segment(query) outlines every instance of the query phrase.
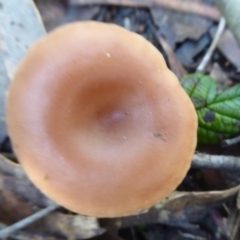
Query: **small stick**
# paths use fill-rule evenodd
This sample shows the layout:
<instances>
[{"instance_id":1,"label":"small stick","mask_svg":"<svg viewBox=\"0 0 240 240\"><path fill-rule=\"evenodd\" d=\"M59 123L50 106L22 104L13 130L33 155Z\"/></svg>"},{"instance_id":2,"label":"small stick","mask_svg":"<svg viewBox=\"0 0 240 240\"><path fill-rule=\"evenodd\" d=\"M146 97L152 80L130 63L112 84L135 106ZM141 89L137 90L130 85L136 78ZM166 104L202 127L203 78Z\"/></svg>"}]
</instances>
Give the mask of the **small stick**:
<instances>
[{"instance_id":1,"label":"small stick","mask_svg":"<svg viewBox=\"0 0 240 240\"><path fill-rule=\"evenodd\" d=\"M240 169L240 157L230 156L216 155L212 155L200 153L198 153L193 156L191 167L193 168L202 169L213 169L218 170L235 171L239 171Z\"/></svg>"},{"instance_id":2,"label":"small stick","mask_svg":"<svg viewBox=\"0 0 240 240\"><path fill-rule=\"evenodd\" d=\"M197 69L197 72L204 72L207 65L211 58L213 53L217 46L219 40L225 28L226 24L226 22L224 18L222 17L219 22L218 27L213 40L210 46L202 60L199 65Z\"/></svg>"},{"instance_id":3,"label":"small stick","mask_svg":"<svg viewBox=\"0 0 240 240\"><path fill-rule=\"evenodd\" d=\"M222 142L222 146L226 147L229 146L236 144L240 142L240 136L230 139L227 139Z\"/></svg>"},{"instance_id":4,"label":"small stick","mask_svg":"<svg viewBox=\"0 0 240 240\"><path fill-rule=\"evenodd\" d=\"M2 230L0 230L0 239L3 239L7 237L12 234L12 233L25 227L42 218L58 208L60 206L58 205L54 204L49 206L44 209L43 209L32 215L23 219L16 223Z\"/></svg>"},{"instance_id":5,"label":"small stick","mask_svg":"<svg viewBox=\"0 0 240 240\"><path fill-rule=\"evenodd\" d=\"M157 37L166 54L168 58L169 63L172 71L176 74L178 78L180 78L186 74L187 74L187 72L184 68L180 62L176 57L174 52L166 40L160 36L158 37L156 33L156 35Z\"/></svg>"}]
</instances>

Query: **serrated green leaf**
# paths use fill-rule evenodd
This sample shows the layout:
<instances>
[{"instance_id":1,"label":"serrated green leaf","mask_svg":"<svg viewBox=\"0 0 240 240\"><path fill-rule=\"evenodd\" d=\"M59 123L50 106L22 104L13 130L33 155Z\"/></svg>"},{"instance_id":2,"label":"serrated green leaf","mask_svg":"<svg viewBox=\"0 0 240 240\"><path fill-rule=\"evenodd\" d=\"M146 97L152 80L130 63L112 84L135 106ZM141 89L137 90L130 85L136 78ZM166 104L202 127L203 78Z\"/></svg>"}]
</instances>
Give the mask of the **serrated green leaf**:
<instances>
[{"instance_id":1,"label":"serrated green leaf","mask_svg":"<svg viewBox=\"0 0 240 240\"><path fill-rule=\"evenodd\" d=\"M207 75L197 73L184 76L181 80L182 86L190 97L195 107L197 113L199 126L198 129L198 143L211 144L217 143L224 138L228 138L240 132L240 84L230 88L222 92L219 92L219 87L217 82L213 79Z\"/></svg>"}]
</instances>

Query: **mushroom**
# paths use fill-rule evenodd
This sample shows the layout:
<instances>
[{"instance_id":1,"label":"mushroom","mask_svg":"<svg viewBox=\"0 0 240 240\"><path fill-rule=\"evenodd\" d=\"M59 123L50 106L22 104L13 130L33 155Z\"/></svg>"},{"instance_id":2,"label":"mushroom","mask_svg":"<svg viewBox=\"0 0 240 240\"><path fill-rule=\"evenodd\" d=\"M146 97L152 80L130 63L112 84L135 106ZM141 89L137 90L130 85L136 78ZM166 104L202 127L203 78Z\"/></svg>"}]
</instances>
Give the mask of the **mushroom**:
<instances>
[{"instance_id":1,"label":"mushroom","mask_svg":"<svg viewBox=\"0 0 240 240\"><path fill-rule=\"evenodd\" d=\"M130 215L148 208L165 198L181 183L189 168L196 145L197 119L193 105L174 74L168 69L162 56L154 46L142 37L115 25L95 22L71 23L59 28L35 43L19 66L9 90L7 105L7 124L14 151L30 179L42 192L61 205L77 213L99 217L113 217Z\"/></svg>"}]
</instances>

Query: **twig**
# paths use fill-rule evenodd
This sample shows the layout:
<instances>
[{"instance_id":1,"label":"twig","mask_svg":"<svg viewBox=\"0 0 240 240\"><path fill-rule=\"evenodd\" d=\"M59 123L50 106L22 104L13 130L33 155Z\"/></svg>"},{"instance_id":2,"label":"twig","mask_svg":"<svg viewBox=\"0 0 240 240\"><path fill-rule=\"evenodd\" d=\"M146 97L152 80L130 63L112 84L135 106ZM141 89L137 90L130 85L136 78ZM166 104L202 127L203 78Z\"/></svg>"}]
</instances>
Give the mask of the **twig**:
<instances>
[{"instance_id":1,"label":"twig","mask_svg":"<svg viewBox=\"0 0 240 240\"><path fill-rule=\"evenodd\" d=\"M238 209L237 213L237 217L232 230L231 236L231 240L236 240L237 238L237 234L239 230L240 222L240 212Z\"/></svg>"},{"instance_id":2,"label":"twig","mask_svg":"<svg viewBox=\"0 0 240 240\"><path fill-rule=\"evenodd\" d=\"M199 153L197 154L195 154L193 158L191 168L210 169L223 170L234 171L239 171L240 169L240 157L229 156L215 155L211 155Z\"/></svg>"},{"instance_id":3,"label":"twig","mask_svg":"<svg viewBox=\"0 0 240 240\"><path fill-rule=\"evenodd\" d=\"M16 234L12 234L11 237L11 239L18 240L43 240L43 238L41 235L40 237L38 233L35 233L24 231L19 230ZM0 230L5 228L8 227L4 224L0 223ZM51 237L44 236L44 240L53 240L53 238Z\"/></svg>"},{"instance_id":4,"label":"twig","mask_svg":"<svg viewBox=\"0 0 240 240\"><path fill-rule=\"evenodd\" d=\"M3 239L7 237L12 234L12 233L25 227L42 218L58 208L59 206L55 204L54 204L50 206L49 206L42 210L18 222L0 231L0 239Z\"/></svg>"},{"instance_id":5,"label":"twig","mask_svg":"<svg viewBox=\"0 0 240 240\"><path fill-rule=\"evenodd\" d=\"M176 11L185 13L194 14L200 15L214 20L217 21L219 20L221 15L217 8L198 2L194 2L189 0L188 1L170 0L149 0L145 1L139 0L70 0L70 4L75 5L87 5L92 4L117 5L121 6L138 7L146 7L150 8L155 6L167 8Z\"/></svg>"},{"instance_id":6,"label":"twig","mask_svg":"<svg viewBox=\"0 0 240 240\"><path fill-rule=\"evenodd\" d=\"M240 142L240 136L230 139L227 139L222 142L222 145L225 147L230 146L236 144Z\"/></svg>"},{"instance_id":7,"label":"twig","mask_svg":"<svg viewBox=\"0 0 240 240\"><path fill-rule=\"evenodd\" d=\"M203 240L207 239L199 236L193 235L189 233L185 233L181 231L179 231L180 236L187 239L198 240Z\"/></svg>"},{"instance_id":8,"label":"twig","mask_svg":"<svg viewBox=\"0 0 240 240\"><path fill-rule=\"evenodd\" d=\"M172 71L176 74L176 76L180 78L180 77L184 76L187 72L184 68L180 62L176 57L174 52L170 46L165 39L162 38L157 36L158 39L168 58L169 63Z\"/></svg>"},{"instance_id":9,"label":"twig","mask_svg":"<svg viewBox=\"0 0 240 240\"><path fill-rule=\"evenodd\" d=\"M15 163L19 163L18 162L16 155L13 153L1 152L2 155L6 158L15 162Z\"/></svg>"},{"instance_id":10,"label":"twig","mask_svg":"<svg viewBox=\"0 0 240 240\"><path fill-rule=\"evenodd\" d=\"M207 65L211 58L214 51L217 46L219 40L224 30L226 23L225 19L223 18L221 18L220 22L219 22L217 30L212 42L210 46L202 60L199 65L197 69L197 72L204 72Z\"/></svg>"}]
</instances>

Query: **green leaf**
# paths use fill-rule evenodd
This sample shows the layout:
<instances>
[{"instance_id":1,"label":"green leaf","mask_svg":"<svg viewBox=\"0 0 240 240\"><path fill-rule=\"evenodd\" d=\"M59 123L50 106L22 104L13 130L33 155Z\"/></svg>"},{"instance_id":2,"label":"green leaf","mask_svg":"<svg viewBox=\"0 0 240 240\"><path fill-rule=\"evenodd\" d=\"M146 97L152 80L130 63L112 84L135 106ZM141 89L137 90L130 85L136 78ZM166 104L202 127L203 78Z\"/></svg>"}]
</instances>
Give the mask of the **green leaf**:
<instances>
[{"instance_id":1,"label":"green leaf","mask_svg":"<svg viewBox=\"0 0 240 240\"><path fill-rule=\"evenodd\" d=\"M184 76L181 80L182 86L190 97L195 107L197 113L198 119L198 142L205 144L213 144L217 143L221 140L232 136L240 132L240 84L234 86L220 93L219 87L217 82L207 75L196 73Z\"/></svg>"}]
</instances>

